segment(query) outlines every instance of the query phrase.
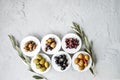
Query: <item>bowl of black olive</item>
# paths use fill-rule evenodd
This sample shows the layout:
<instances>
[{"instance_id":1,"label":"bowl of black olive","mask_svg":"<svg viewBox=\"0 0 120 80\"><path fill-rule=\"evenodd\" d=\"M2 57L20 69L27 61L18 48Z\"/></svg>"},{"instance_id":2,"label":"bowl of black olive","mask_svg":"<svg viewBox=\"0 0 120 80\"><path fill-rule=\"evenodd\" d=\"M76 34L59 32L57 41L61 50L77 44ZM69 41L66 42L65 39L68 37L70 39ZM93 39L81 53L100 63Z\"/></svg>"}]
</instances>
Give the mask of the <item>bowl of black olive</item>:
<instances>
[{"instance_id":1,"label":"bowl of black olive","mask_svg":"<svg viewBox=\"0 0 120 80\"><path fill-rule=\"evenodd\" d=\"M67 71L70 67L71 65L71 58L69 54L63 51L60 51L58 52L52 56L52 65L55 70L61 72Z\"/></svg>"}]
</instances>

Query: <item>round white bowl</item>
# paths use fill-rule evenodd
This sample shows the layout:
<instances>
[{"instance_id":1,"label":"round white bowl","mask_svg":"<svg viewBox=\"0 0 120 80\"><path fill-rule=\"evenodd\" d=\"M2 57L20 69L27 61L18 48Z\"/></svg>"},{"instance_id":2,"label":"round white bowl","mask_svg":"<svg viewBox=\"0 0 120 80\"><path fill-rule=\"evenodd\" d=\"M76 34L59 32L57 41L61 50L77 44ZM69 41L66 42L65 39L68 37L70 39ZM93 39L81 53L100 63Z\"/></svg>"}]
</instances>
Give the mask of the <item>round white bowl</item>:
<instances>
[{"instance_id":1,"label":"round white bowl","mask_svg":"<svg viewBox=\"0 0 120 80\"><path fill-rule=\"evenodd\" d=\"M45 61L48 61L50 65L49 68L46 69L46 71L42 72L38 69L36 67L35 63L33 63L33 61L36 57L37 55L36 53L36 56L33 57L31 61L31 67L33 70L34 71L39 74L43 74L48 72L51 68L51 63L50 59L46 54L42 53L37 53L43 56L41 57L43 57L47 60Z\"/></svg>"},{"instance_id":2,"label":"round white bowl","mask_svg":"<svg viewBox=\"0 0 120 80\"><path fill-rule=\"evenodd\" d=\"M62 42L62 47L64 51L68 53L73 54L79 50L80 50L82 43L82 42L79 36L73 33L68 33L70 34L67 34L63 37ZM65 43L66 38L76 38L79 42L79 44L75 50L74 48L72 49L66 48L66 41Z\"/></svg>"},{"instance_id":3,"label":"round white bowl","mask_svg":"<svg viewBox=\"0 0 120 80\"><path fill-rule=\"evenodd\" d=\"M24 55L29 56L31 57L35 55L40 51L41 45L39 39L33 36L30 36L26 37L22 40L20 45L21 51L22 51ZM35 50L34 50L30 52L29 51L27 52L24 50L25 44L26 43L29 41L34 41L36 44L37 45Z\"/></svg>"},{"instance_id":4,"label":"round white bowl","mask_svg":"<svg viewBox=\"0 0 120 80\"><path fill-rule=\"evenodd\" d=\"M59 51L59 52L53 55L52 58L52 65L55 70L59 72L64 72L68 70L70 68L71 64L71 58L69 54L63 51ZM65 54L68 60L68 65L65 70L61 70L61 67L59 66L55 63L55 58L54 60L55 56L58 56L62 54Z\"/></svg>"},{"instance_id":5,"label":"round white bowl","mask_svg":"<svg viewBox=\"0 0 120 80\"><path fill-rule=\"evenodd\" d=\"M54 34L49 34L45 36L44 36L41 41L42 48L43 52L44 52L51 55L52 54L53 54L59 51L61 47L61 41L59 37ZM54 38L56 42L56 47L54 49L45 51L46 44L46 40L49 38Z\"/></svg>"},{"instance_id":6,"label":"round white bowl","mask_svg":"<svg viewBox=\"0 0 120 80\"><path fill-rule=\"evenodd\" d=\"M91 67L92 63L92 58L91 57L87 52L83 51L78 51L80 52L75 53L72 58L72 64L73 68L79 72L85 72L86 71ZM79 66L78 65L74 63L75 58L77 58L77 57L80 53L84 54L88 54L89 56L88 66L83 69L84 70L79 70Z\"/></svg>"}]
</instances>

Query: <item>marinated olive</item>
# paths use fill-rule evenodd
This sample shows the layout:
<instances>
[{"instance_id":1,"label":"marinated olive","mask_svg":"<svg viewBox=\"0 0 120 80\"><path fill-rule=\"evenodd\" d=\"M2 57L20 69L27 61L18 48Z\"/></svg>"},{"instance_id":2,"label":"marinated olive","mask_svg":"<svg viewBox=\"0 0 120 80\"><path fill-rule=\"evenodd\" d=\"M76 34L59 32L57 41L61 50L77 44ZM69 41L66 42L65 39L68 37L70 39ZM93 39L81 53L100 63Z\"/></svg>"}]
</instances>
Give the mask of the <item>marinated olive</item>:
<instances>
[{"instance_id":1,"label":"marinated olive","mask_svg":"<svg viewBox=\"0 0 120 80\"><path fill-rule=\"evenodd\" d=\"M46 42L47 45L49 43L47 39Z\"/></svg>"},{"instance_id":2,"label":"marinated olive","mask_svg":"<svg viewBox=\"0 0 120 80\"><path fill-rule=\"evenodd\" d=\"M88 64L86 61L84 64L85 67L89 65Z\"/></svg>"},{"instance_id":3,"label":"marinated olive","mask_svg":"<svg viewBox=\"0 0 120 80\"><path fill-rule=\"evenodd\" d=\"M75 57L74 63L78 65L79 69L82 70L86 67L88 66L89 55L88 54L84 54L80 53L77 57L76 59ZM79 58L79 62L78 60Z\"/></svg>"},{"instance_id":4,"label":"marinated olive","mask_svg":"<svg viewBox=\"0 0 120 80\"><path fill-rule=\"evenodd\" d=\"M84 58L87 60L89 60L89 55L85 55Z\"/></svg>"},{"instance_id":5,"label":"marinated olive","mask_svg":"<svg viewBox=\"0 0 120 80\"><path fill-rule=\"evenodd\" d=\"M24 49L26 52L30 51L30 52L36 49L37 46L35 42L33 41L29 41L25 43L25 45Z\"/></svg>"},{"instance_id":6,"label":"marinated olive","mask_svg":"<svg viewBox=\"0 0 120 80\"><path fill-rule=\"evenodd\" d=\"M76 58L74 61L75 64L78 64L79 62L79 58Z\"/></svg>"},{"instance_id":7,"label":"marinated olive","mask_svg":"<svg viewBox=\"0 0 120 80\"><path fill-rule=\"evenodd\" d=\"M50 46L53 48L55 48L56 44L55 42L52 42Z\"/></svg>"},{"instance_id":8,"label":"marinated olive","mask_svg":"<svg viewBox=\"0 0 120 80\"><path fill-rule=\"evenodd\" d=\"M84 64L83 60L80 60L78 64L80 66L84 66Z\"/></svg>"},{"instance_id":9,"label":"marinated olive","mask_svg":"<svg viewBox=\"0 0 120 80\"><path fill-rule=\"evenodd\" d=\"M79 66L79 69L82 70L86 67L83 66Z\"/></svg>"},{"instance_id":10,"label":"marinated olive","mask_svg":"<svg viewBox=\"0 0 120 80\"><path fill-rule=\"evenodd\" d=\"M52 41L52 39L50 38L47 40L50 44Z\"/></svg>"},{"instance_id":11,"label":"marinated olive","mask_svg":"<svg viewBox=\"0 0 120 80\"><path fill-rule=\"evenodd\" d=\"M56 42L54 38L49 38L46 40L46 44L44 45L46 45L45 50L46 51L54 49L56 46Z\"/></svg>"},{"instance_id":12,"label":"marinated olive","mask_svg":"<svg viewBox=\"0 0 120 80\"><path fill-rule=\"evenodd\" d=\"M84 54L83 56L83 54L79 54L78 57L79 59L83 59Z\"/></svg>"}]
</instances>

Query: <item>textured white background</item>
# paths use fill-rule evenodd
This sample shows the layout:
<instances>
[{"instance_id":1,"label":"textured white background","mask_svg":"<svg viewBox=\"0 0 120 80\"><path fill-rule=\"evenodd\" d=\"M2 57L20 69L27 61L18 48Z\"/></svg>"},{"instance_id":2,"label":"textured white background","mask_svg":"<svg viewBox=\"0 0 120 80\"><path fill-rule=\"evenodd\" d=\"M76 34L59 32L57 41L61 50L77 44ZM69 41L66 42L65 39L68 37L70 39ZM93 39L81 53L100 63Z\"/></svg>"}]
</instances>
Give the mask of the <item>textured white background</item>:
<instances>
[{"instance_id":1,"label":"textured white background","mask_svg":"<svg viewBox=\"0 0 120 80\"><path fill-rule=\"evenodd\" d=\"M16 52L12 47L7 35L10 34L14 35L20 42L25 36L30 35L34 35L41 39L44 36L49 33L54 33L60 36L61 39L65 34L66 34L72 31L71 27L70 26L72 25L72 21L79 23L84 30L88 36L90 40L94 41L94 49L97 60L96 61L97 63L95 67L96 77L92 76L89 70L87 72L79 73L73 70L72 68L66 72L62 73L57 72L52 68L48 73L44 74L50 80L120 80L120 21L120 0L0 0L0 80L33 80L31 76L34 74L30 72L29 72L26 67L16 53Z\"/></svg>"}]
</instances>

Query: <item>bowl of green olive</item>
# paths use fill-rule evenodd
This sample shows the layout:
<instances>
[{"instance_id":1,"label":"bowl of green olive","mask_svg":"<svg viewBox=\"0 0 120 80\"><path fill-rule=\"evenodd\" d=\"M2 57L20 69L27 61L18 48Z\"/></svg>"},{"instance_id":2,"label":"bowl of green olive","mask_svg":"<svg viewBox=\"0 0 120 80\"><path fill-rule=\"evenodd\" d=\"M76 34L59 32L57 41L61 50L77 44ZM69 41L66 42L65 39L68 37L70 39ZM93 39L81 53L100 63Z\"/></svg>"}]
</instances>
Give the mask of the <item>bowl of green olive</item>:
<instances>
[{"instance_id":1,"label":"bowl of green olive","mask_svg":"<svg viewBox=\"0 0 120 80\"><path fill-rule=\"evenodd\" d=\"M50 60L50 58L46 55L42 53L38 53L37 55L32 58L31 63L31 67L35 72L39 74L43 74L49 71L51 67Z\"/></svg>"}]
</instances>

